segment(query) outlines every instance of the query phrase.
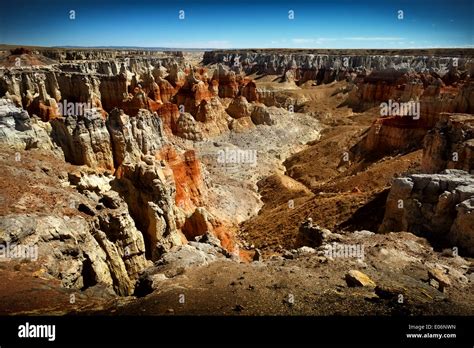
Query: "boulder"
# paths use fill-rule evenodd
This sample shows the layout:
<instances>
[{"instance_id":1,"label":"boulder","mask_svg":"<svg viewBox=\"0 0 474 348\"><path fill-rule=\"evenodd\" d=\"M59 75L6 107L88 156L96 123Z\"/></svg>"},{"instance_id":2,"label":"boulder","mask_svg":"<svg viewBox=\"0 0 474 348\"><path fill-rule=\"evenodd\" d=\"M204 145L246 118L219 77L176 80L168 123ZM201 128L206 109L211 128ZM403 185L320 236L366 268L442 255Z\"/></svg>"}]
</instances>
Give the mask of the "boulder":
<instances>
[{"instance_id":1,"label":"boulder","mask_svg":"<svg viewBox=\"0 0 474 348\"><path fill-rule=\"evenodd\" d=\"M345 279L349 287L371 287L375 288L376 287L376 283L365 274L357 270L351 270L346 274Z\"/></svg>"},{"instance_id":2,"label":"boulder","mask_svg":"<svg viewBox=\"0 0 474 348\"><path fill-rule=\"evenodd\" d=\"M302 244L315 247L322 245L323 241L323 236L326 231L327 234L327 230L316 225L313 225L313 222L311 218L309 218L304 222L302 223L299 229L299 238Z\"/></svg>"}]
</instances>

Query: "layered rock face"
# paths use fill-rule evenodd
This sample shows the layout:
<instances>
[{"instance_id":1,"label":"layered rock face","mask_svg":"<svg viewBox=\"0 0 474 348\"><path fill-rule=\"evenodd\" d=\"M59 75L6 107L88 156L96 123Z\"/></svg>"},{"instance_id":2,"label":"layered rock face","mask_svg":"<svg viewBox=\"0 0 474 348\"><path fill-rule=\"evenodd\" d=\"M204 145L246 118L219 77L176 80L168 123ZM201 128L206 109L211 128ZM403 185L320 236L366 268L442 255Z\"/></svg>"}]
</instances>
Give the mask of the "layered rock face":
<instances>
[{"instance_id":1,"label":"layered rock face","mask_svg":"<svg viewBox=\"0 0 474 348\"><path fill-rule=\"evenodd\" d=\"M84 60L88 61L101 60L118 60L133 56L141 57L158 58L166 57L167 55L171 55L175 57L182 57L182 52L175 51L177 52L168 51L167 53L148 50L119 50L121 51L113 50L81 50L47 49L43 49L39 52L46 57L59 61L71 61Z\"/></svg>"},{"instance_id":2,"label":"layered rock face","mask_svg":"<svg viewBox=\"0 0 474 348\"><path fill-rule=\"evenodd\" d=\"M84 116L68 116L64 118L59 118L51 121L53 139L62 149L67 161L77 165L86 165L90 167L111 170L118 167L125 161L135 161L140 160L141 156L149 154L153 155L163 146L164 138L161 120L157 114L152 114L144 108L134 117L126 115L122 110L114 109L106 121L96 109L88 111Z\"/></svg>"},{"instance_id":3,"label":"layered rock face","mask_svg":"<svg viewBox=\"0 0 474 348\"><path fill-rule=\"evenodd\" d=\"M436 127L429 131L424 140L424 146L422 162L422 171L429 173L436 173L446 169L460 169L469 172L473 175L474 163L474 116L466 114L449 114L441 114L441 118Z\"/></svg>"},{"instance_id":4,"label":"layered rock face","mask_svg":"<svg viewBox=\"0 0 474 348\"><path fill-rule=\"evenodd\" d=\"M87 216L70 218L61 214L42 217L32 215L14 214L2 218L2 243L14 242L20 245L32 243L39 246L41 255L49 255L44 262L47 272L61 279L64 286L81 289L100 284L110 287L119 295L133 294L137 276L148 264L147 259L156 259L171 248L187 243L186 237L181 231L182 227L192 238L197 234L184 227L188 218L194 219L194 211L201 203L201 196L204 192L200 175L200 164L191 153L181 152L170 147L163 131L161 117L145 109L140 110L136 116L128 116L122 111L115 108L106 118L96 109L89 110L82 116L68 116L54 119L46 124L17 107L8 99L0 99L0 130L2 144L19 151L35 149L44 150L63 161L82 166L78 173L71 173L66 186L80 193L71 206ZM205 233L213 230L207 229L198 233Z\"/></svg>"},{"instance_id":5,"label":"layered rock face","mask_svg":"<svg viewBox=\"0 0 474 348\"><path fill-rule=\"evenodd\" d=\"M155 162L152 157L147 162L127 163L121 166L117 176L117 189L127 202L131 214L141 230L144 234L150 259L155 259L163 253L170 250L174 246L181 245L186 243L186 239L182 233L177 229L177 216L178 212L175 208L175 190L174 183L171 178L166 178L160 164Z\"/></svg>"},{"instance_id":6,"label":"layered rock face","mask_svg":"<svg viewBox=\"0 0 474 348\"><path fill-rule=\"evenodd\" d=\"M151 114L148 110L142 110L134 117L126 115L122 110L114 109L110 114L105 125L110 135L114 163L115 167L119 167L123 162L135 162L141 159L143 155L153 155L163 147L165 140L162 121L156 113Z\"/></svg>"},{"instance_id":7,"label":"layered rock face","mask_svg":"<svg viewBox=\"0 0 474 348\"><path fill-rule=\"evenodd\" d=\"M63 286L76 289L85 289L97 285L109 287L121 295L129 295L133 293L138 275L149 264L145 257L145 246L142 234L138 231L125 203L116 192L111 189L110 182L114 177L107 175L88 174L80 171L61 174L59 178L54 176L57 170L50 168L45 172L35 172L34 179L36 185L41 185L41 200L55 199L56 204L52 210L40 200L35 200L28 188L24 188L25 192L17 203L8 209L0 220L0 242L3 246L8 245L29 250L35 249L36 256L44 271L60 280ZM29 169L17 168L15 180L30 180L32 173ZM29 201L27 214L18 212L19 204L23 201ZM48 186L51 179L62 184L53 188ZM40 164L46 169L48 165L44 161Z\"/></svg>"},{"instance_id":8,"label":"layered rock face","mask_svg":"<svg viewBox=\"0 0 474 348\"><path fill-rule=\"evenodd\" d=\"M346 103L356 111L364 111L371 107L378 106L382 103L391 100L399 102L420 101L420 121L423 125L432 126L436 123L436 117L442 112L472 112L473 84L470 70L461 70L457 67L447 71L442 75L432 72L409 72L402 70L390 69L379 71L373 71L366 75L359 75L354 81L354 85Z\"/></svg>"},{"instance_id":9,"label":"layered rock face","mask_svg":"<svg viewBox=\"0 0 474 348\"><path fill-rule=\"evenodd\" d=\"M216 69L212 78L212 81L214 81L214 89L218 89L218 96L222 98L235 98L238 94L239 88L238 77L234 71L232 71L221 64L218 64L217 69Z\"/></svg>"},{"instance_id":10,"label":"layered rock face","mask_svg":"<svg viewBox=\"0 0 474 348\"><path fill-rule=\"evenodd\" d=\"M423 139L423 155L421 163L421 171L430 174L414 174L395 179L387 199L385 215L379 230L380 232L399 231L409 231L425 237L439 245L449 245L457 248L470 255L474 253L473 205L474 201L474 180L472 173L474 166L473 158L474 120L471 114L462 114L440 113L439 122L424 136L423 132L410 129L404 131L399 145L411 143L414 147L414 140ZM371 139L369 134L365 139Z\"/></svg>"},{"instance_id":11,"label":"layered rock face","mask_svg":"<svg viewBox=\"0 0 474 348\"><path fill-rule=\"evenodd\" d=\"M201 173L201 166L199 160L196 155L194 150L188 150L183 153L176 152L176 149L171 146L166 146L161 149L161 151L154 156L165 165L168 175L171 173L175 183L176 189L176 194L175 201L176 205L187 212L191 212L197 207L203 204L206 192L204 188Z\"/></svg>"},{"instance_id":12,"label":"layered rock face","mask_svg":"<svg viewBox=\"0 0 474 348\"><path fill-rule=\"evenodd\" d=\"M380 156L396 152L403 152L411 148L420 148L424 137L430 129L434 127L441 118L441 113L474 113L474 83L468 71L459 71L457 68L449 71L441 77L434 73L404 73L394 70L390 72L374 72L354 84L346 103L355 110L362 111L375 107L380 117L376 119L364 139L354 150L355 154L360 157L367 153L373 156ZM409 108L413 105L413 110L409 110L405 115L398 111L393 114L383 115L382 111L383 105L394 105ZM416 114L412 113L416 107Z\"/></svg>"},{"instance_id":13,"label":"layered rock face","mask_svg":"<svg viewBox=\"0 0 474 348\"><path fill-rule=\"evenodd\" d=\"M252 103L259 101L268 106L287 107L292 101L258 89L254 81L245 77L242 72L236 72L220 63L209 77L207 69L187 66L179 55L149 54L141 56L130 52L118 53L87 51L44 51L40 52L58 60L48 65L4 68L0 70L0 95L4 95L18 106L27 110L30 115L36 115L44 121L59 120L55 129L62 148L70 148L74 137L71 132L75 129L75 134L94 131L101 128L99 114L105 119L116 108L120 108L128 116L140 118L141 109L156 112L164 122L164 130L170 134L194 141L216 136L232 129L247 129L253 125L249 112ZM68 150L68 160L78 164L97 164L107 169L111 169L108 153L99 159L82 159ZM243 110L238 104L248 103L247 111ZM67 123L68 131L59 129L63 123ZM262 124L260 116L253 118ZM237 122L232 119L246 118Z\"/></svg>"},{"instance_id":14,"label":"layered rock face","mask_svg":"<svg viewBox=\"0 0 474 348\"><path fill-rule=\"evenodd\" d=\"M106 127L105 121L100 113L95 110L90 110L83 116L68 116L63 119L58 119L52 120L51 124L53 129L52 136L56 143L62 148L67 161L74 164L107 169L112 170L114 166L112 150L110 137Z\"/></svg>"},{"instance_id":15,"label":"layered rock face","mask_svg":"<svg viewBox=\"0 0 474 348\"><path fill-rule=\"evenodd\" d=\"M34 148L40 148L48 150L57 150L57 146L52 141L51 136L52 128L50 123L43 122L35 118L30 118L26 111L14 105L12 101L6 98L0 98L0 142L18 150L26 150Z\"/></svg>"},{"instance_id":16,"label":"layered rock face","mask_svg":"<svg viewBox=\"0 0 474 348\"><path fill-rule=\"evenodd\" d=\"M388 197L384 219L379 231L383 232L400 231L409 231L439 243L448 242L451 246L455 246L472 255L474 251L474 178L466 172L458 170L446 170L439 174L414 174L401 178L395 179Z\"/></svg>"},{"instance_id":17,"label":"layered rock face","mask_svg":"<svg viewBox=\"0 0 474 348\"><path fill-rule=\"evenodd\" d=\"M279 53L268 51L270 52L258 52L246 51L236 52L214 51L205 52L203 60L204 64L226 64L230 66L240 68L248 74L285 75L289 70L300 84L313 79L319 83L325 83L348 78L351 73L363 73L391 69L420 72L424 71L435 72L443 75L455 66L462 70L473 71L474 67L472 59L444 57L413 56L367 55L342 54L340 55L311 53Z\"/></svg>"},{"instance_id":18,"label":"layered rock face","mask_svg":"<svg viewBox=\"0 0 474 348\"><path fill-rule=\"evenodd\" d=\"M156 111L162 103L162 94L165 102L175 93L172 86L164 78L162 69L173 68L182 64L182 59L175 56L168 56L149 53L137 56L138 53L129 52L130 56L119 54L115 52L93 51L64 51L42 51L41 53L59 60L47 66L36 66L14 67L10 69L0 69L0 95L5 95L15 102L17 106L21 106L31 114L35 114L44 120L48 120L65 114L58 104L67 103L86 103L89 108L94 107L110 111L116 107L121 107L129 114L135 116L139 109L147 109L151 111ZM170 73L170 79L175 77Z\"/></svg>"},{"instance_id":19,"label":"layered rock face","mask_svg":"<svg viewBox=\"0 0 474 348\"><path fill-rule=\"evenodd\" d=\"M368 158L377 159L389 154L402 153L421 147L422 141L429 128L423 127L417 127L417 122L407 118L388 118L376 120L367 132L366 136L355 146L351 150L356 159Z\"/></svg>"}]
</instances>

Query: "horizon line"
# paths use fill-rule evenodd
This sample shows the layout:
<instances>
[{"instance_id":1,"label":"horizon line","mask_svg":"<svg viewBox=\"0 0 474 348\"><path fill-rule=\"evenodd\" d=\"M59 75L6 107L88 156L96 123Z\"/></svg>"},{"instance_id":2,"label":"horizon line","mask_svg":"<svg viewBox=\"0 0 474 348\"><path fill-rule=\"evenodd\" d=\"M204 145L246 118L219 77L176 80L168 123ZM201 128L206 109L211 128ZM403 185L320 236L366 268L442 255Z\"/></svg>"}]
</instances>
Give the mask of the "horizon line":
<instances>
[{"instance_id":1,"label":"horizon line","mask_svg":"<svg viewBox=\"0 0 474 348\"><path fill-rule=\"evenodd\" d=\"M121 46L113 45L97 45L93 46L81 45L55 45L51 46L39 45L22 44L0 43L0 47L3 46L32 47L36 48L63 49L73 48L94 49L133 49L162 50L191 50L195 51L204 50L226 50L230 51L235 50L270 50L274 49L297 50L374 50L396 50L400 51L405 50L430 49L469 49L474 50L474 45L454 46L435 46L407 47L402 48L398 47L368 48L370 47L346 48L318 47L282 47L284 46L276 47L229 47L225 48L211 47L201 47L195 48L191 47L151 46L119 45Z\"/></svg>"}]
</instances>

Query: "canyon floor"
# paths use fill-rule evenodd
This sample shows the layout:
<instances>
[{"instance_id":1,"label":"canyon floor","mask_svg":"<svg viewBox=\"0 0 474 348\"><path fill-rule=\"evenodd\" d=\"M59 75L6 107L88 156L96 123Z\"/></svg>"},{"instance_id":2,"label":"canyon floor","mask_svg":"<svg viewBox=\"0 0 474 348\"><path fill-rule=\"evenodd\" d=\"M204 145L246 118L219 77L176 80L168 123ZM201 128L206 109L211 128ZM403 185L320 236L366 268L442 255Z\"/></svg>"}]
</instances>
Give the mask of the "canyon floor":
<instances>
[{"instance_id":1,"label":"canyon floor","mask_svg":"<svg viewBox=\"0 0 474 348\"><path fill-rule=\"evenodd\" d=\"M455 213L474 198L472 175L474 129L473 115L474 95L468 66L465 71L442 82L426 79L417 92L408 81L384 75L377 80L334 77L322 82L320 73L306 79L300 70L270 71L266 73L240 67L231 72L220 59L219 52L203 57L201 52L143 58L126 53L72 51L70 59L56 52L23 53L18 56L29 66L18 73L12 65L16 57L5 53L2 86L0 149L0 238L4 242L40 245L38 260L0 260L0 314L5 315L343 315L474 315L474 266L471 217ZM381 120L388 133L373 131L380 117L379 101L399 97L402 89L426 101L429 124L397 125ZM434 131L445 113L457 118L443 128L444 134L457 134L449 139L463 160L432 170L425 169L447 157L425 135L438 136ZM70 119L56 115L59 92L70 100L93 101L95 116ZM220 151L257 151L253 163L222 163L215 158ZM416 196L405 193L403 183L414 182L412 193L421 180L447 183L445 189L425 191ZM419 227L407 207L413 202L425 207L415 217L425 225ZM358 256L329 253L341 246L354 246ZM107 66L105 62L121 60L129 55L130 67ZM401 194L406 206L402 218L393 206ZM443 192L453 193L453 207L440 203ZM429 221L443 226L446 235L439 235ZM22 127L27 109L32 125ZM74 91L75 75L85 78ZM32 74L45 74L36 85ZM96 80L107 81L107 86L98 88ZM352 57L371 53L344 52ZM442 96L431 94L435 84ZM305 57L311 52L291 52ZM18 86L11 74L22 81ZM368 97L369 88L378 89ZM268 54L264 50L248 54Z\"/></svg>"}]
</instances>

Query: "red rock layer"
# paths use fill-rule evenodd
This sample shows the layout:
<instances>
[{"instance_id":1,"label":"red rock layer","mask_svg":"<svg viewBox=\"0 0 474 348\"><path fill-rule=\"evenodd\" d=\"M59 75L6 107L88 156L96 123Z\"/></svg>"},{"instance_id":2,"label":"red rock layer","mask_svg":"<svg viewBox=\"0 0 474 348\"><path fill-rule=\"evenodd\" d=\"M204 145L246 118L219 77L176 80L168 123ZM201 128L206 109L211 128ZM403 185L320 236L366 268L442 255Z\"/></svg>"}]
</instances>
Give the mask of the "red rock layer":
<instances>
[{"instance_id":1,"label":"red rock layer","mask_svg":"<svg viewBox=\"0 0 474 348\"><path fill-rule=\"evenodd\" d=\"M242 85L241 94L241 95L245 97L246 98L248 102L253 102L258 101L258 97L256 85L254 81L249 79L245 79Z\"/></svg>"},{"instance_id":2,"label":"red rock layer","mask_svg":"<svg viewBox=\"0 0 474 348\"><path fill-rule=\"evenodd\" d=\"M361 111L371 107L379 107L380 103L390 101L397 102L418 101L420 105L419 119L415 120L411 117L388 117L377 119L373 124L366 136L355 148L356 153L370 153L375 156L379 156L394 152L404 151L411 148L420 148L424 137L430 129L434 127L440 119L440 113L474 113L474 83L473 79L463 80L459 78L450 85L446 85L442 79L429 74L405 74L394 71L373 72L359 82L358 86L350 94L347 103L357 111Z\"/></svg>"},{"instance_id":3,"label":"red rock layer","mask_svg":"<svg viewBox=\"0 0 474 348\"><path fill-rule=\"evenodd\" d=\"M177 122L179 118L180 114L178 107L174 104L166 102L157 110L158 116L162 119L163 123L163 128L167 134L177 134Z\"/></svg>"},{"instance_id":4,"label":"red rock layer","mask_svg":"<svg viewBox=\"0 0 474 348\"><path fill-rule=\"evenodd\" d=\"M182 154L178 154L174 148L166 145L157 155L157 159L166 161L172 170L176 187L176 205L187 211L192 211L197 206L201 206L201 196L203 191L202 186L202 181L200 168L200 164L193 150L189 150Z\"/></svg>"}]
</instances>

